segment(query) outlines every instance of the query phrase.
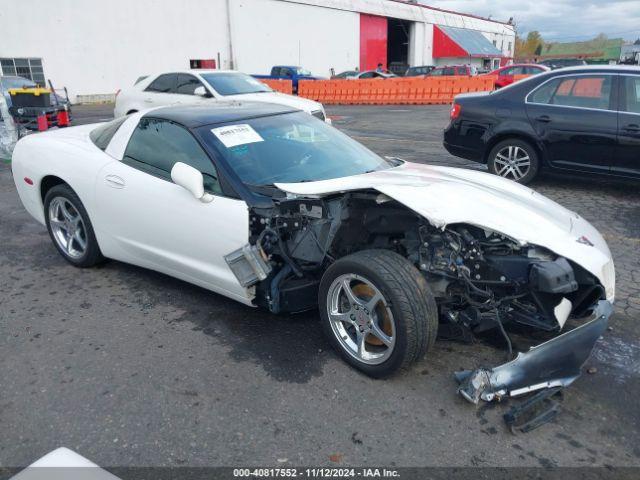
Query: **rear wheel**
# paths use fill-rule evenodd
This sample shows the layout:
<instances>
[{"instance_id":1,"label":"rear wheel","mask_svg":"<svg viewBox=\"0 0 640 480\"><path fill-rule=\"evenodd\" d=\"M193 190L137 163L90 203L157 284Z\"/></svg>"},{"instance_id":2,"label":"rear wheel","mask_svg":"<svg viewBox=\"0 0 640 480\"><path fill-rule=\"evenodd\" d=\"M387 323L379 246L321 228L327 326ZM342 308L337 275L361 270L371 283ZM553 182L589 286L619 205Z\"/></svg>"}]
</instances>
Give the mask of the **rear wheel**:
<instances>
[{"instance_id":1,"label":"rear wheel","mask_svg":"<svg viewBox=\"0 0 640 480\"><path fill-rule=\"evenodd\" d=\"M89 217L82 203L76 193L67 184L61 184L53 187L46 193L44 203L45 219L48 231L55 247L68 262L78 267L90 267L105 260L99 248Z\"/></svg>"},{"instance_id":2,"label":"rear wheel","mask_svg":"<svg viewBox=\"0 0 640 480\"><path fill-rule=\"evenodd\" d=\"M333 264L325 273L320 284L319 303L323 328L333 346L345 361L368 375L378 378L387 376L421 359L433 344L437 335L438 319L435 300L423 276L409 261L396 253L384 250L367 250L344 257Z\"/></svg>"},{"instance_id":3,"label":"rear wheel","mask_svg":"<svg viewBox=\"0 0 640 480\"><path fill-rule=\"evenodd\" d=\"M488 168L491 173L517 182L523 184L527 184L536 176L539 169L539 162L538 155L535 149L528 142L515 138L504 140L495 145L489 154L488 161Z\"/></svg>"}]
</instances>

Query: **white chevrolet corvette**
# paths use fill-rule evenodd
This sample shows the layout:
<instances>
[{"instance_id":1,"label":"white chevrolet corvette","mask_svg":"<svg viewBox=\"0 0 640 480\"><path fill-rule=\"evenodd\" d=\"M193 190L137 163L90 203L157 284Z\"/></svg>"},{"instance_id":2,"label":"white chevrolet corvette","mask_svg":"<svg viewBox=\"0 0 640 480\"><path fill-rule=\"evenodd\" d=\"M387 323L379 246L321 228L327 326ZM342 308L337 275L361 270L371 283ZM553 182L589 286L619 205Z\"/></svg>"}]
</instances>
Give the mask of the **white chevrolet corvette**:
<instances>
[{"instance_id":1,"label":"white chevrolet corvette","mask_svg":"<svg viewBox=\"0 0 640 480\"><path fill-rule=\"evenodd\" d=\"M47 227L55 247L68 262L79 267L89 267L110 258L162 272L242 302L278 313L319 308L323 327L333 346L348 363L372 376L383 377L423 357L434 343L439 328L476 336L489 329L501 332L508 346L510 328L517 326L519 332L547 332L549 340L503 365L462 375L460 393L472 401L567 385L576 378L609 317L614 296L615 273L610 252L601 235L583 218L524 186L481 172L409 163L395 158L382 158L320 120L291 108L263 103L232 103L198 107L164 107L115 119L107 123L81 126L29 136L18 142L13 155L13 174L22 203L32 216Z\"/></svg>"}]
</instances>

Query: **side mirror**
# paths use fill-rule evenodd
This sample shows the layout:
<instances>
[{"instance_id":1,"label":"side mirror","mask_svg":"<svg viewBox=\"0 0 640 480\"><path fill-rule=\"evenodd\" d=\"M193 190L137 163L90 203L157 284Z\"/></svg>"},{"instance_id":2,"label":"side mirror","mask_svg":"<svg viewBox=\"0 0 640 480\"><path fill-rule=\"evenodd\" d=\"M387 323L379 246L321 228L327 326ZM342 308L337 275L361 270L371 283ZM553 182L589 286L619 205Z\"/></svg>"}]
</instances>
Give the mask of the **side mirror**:
<instances>
[{"instance_id":1,"label":"side mirror","mask_svg":"<svg viewBox=\"0 0 640 480\"><path fill-rule=\"evenodd\" d=\"M198 86L200 87L196 87L194 91L194 95L199 96L206 98L210 98L212 95L206 90L204 86Z\"/></svg>"},{"instance_id":2,"label":"side mirror","mask_svg":"<svg viewBox=\"0 0 640 480\"><path fill-rule=\"evenodd\" d=\"M176 162L172 168L171 173L171 177L174 183L182 187L192 194L197 199L204 203L208 203L212 201L214 197L204 191L204 182L202 173L193 167L181 162Z\"/></svg>"}]
</instances>

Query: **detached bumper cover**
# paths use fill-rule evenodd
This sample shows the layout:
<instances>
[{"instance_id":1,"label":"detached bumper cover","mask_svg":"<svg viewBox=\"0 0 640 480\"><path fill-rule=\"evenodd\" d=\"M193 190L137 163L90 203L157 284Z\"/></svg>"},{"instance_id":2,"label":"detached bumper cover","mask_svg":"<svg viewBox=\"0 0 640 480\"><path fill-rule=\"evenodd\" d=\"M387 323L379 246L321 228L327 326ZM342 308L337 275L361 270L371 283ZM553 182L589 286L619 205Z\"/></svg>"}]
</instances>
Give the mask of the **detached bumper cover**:
<instances>
[{"instance_id":1,"label":"detached bumper cover","mask_svg":"<svg viewBox=\"0 0 640 480\"><path fill-rule=\"evenodd\" d=\"M613 311L611 303L604 300L598 303L590 321L570 331L532 348L527 353L521 353L512 361L491 369L482 368L472 371L456 372L455 376L459 383L458 392L466 399L476 405L480 399L487 401L507 396L513 397L538 390L557 387L566 387L580 376L582 367L590 356L596 342L606 329L609 318Z\"/></svg>"}]
</instances>

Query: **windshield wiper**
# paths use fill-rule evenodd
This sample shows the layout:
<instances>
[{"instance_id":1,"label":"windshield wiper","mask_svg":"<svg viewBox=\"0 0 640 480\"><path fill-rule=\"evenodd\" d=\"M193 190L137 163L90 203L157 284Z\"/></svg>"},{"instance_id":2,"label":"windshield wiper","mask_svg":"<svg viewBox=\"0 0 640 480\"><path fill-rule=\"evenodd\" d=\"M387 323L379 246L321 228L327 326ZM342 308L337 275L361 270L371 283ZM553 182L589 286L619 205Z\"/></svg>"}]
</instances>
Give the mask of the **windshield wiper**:
<instances>
[{"instance_id":1,"label":"windshield wiper","mask_svg":"<svg viewBox=\"0 0 640 480\"><path fill-rule=\"evenodd\" d=\"M227 95L241 95L245 94L264 93L271 93L274 91L264 90L259 90L259 91L241 92L229 94Z\"/></svg>"}]
</instances>

